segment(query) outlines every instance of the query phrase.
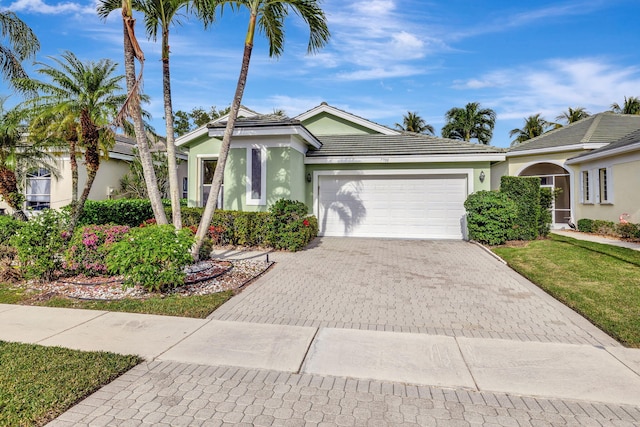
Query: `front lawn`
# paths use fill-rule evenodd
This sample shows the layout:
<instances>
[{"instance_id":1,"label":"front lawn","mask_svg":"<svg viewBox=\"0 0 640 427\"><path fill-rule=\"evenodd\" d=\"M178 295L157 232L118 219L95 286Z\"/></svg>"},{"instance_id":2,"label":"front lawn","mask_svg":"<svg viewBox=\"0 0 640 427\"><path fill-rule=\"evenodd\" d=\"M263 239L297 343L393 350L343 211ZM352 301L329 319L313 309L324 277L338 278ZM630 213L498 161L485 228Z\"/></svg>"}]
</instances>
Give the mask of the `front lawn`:
<instances>
[{"instance_id":1,"label":"front lawn","mask_svg":"<svg viewBox=\"0 0 640 427\"><path fill-rule=\"evenodd\" d=\"M140 362L138 356L124 356L103 352L82 352L60 348L0 341L0 426L36 426L43 425L56 417L82 399L116 378Z\"/></svg>"},{"instance_id":2,"label":"front lawn","mask_svg":"<svg viewBox=\"0 0 640 427\"><path fill-rule=\"evenodd\" d=\"M624 248L584 241L552 234L549 239L532 241L521 247L496 246L493 251L505 260L509 266L539 286L554 297L582 315L625 346L640 348L640 252Z\"/></svg>"}]
</instances>

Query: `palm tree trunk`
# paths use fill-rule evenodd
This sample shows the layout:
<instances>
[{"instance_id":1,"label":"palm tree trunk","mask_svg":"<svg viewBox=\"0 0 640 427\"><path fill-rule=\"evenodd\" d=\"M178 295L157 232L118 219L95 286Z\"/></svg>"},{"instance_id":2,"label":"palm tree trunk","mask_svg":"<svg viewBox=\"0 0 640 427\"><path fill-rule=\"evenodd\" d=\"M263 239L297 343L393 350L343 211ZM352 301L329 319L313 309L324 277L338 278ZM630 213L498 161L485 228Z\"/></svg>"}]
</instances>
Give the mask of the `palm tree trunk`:
<instances>
[{"instance_id":1,"label":"palm tree trunk","mask_svg":"<svg viewBox=\"0 0 640 427\"><path fill-rule=\"evenodd\" d=\"M72 177L72 206L75 206L78 200L78 167L76 153L77 150L76 145L77 141L74 139L69 140L70 161L70 165Z\"/></svg>"},{"instance_id":2,"label":"palm tree trunk","mask_svg":"<svg viewBox=\"0 0 640 427\"><path fill-rule=\"evenodd\" d=\"M136 82L134 42L130 36L128 25L133 26L133 19L131 16L131 9L125 0L122 7L123 19L124 42L125 64L125 75L127 84L127 88L130 95L129 106L129 113L133 120L134 124L134 130L145 181L154 216L158 224L168 224L166 214L163 207L155 173L153 167L153 163L143 122Z\"/></svg>"},{"instance_id":3,"label":"palm tree trunk","mask_svg":"<svg viewBox=\"0 0 640 427\"><path fill-rule=\"evenodd\" d=\"M169 180L170 196L172 212L172 218L173 224L176 229L182 228L181 214L177 168L176 151L174 133L174 124L172 107L169 56L168 33L168 29L163 30L163 38L162 42L163 48L163 56L162 60L163 66L163 83L164 103L166 126L166 134L167 156Z\"/></svg>"},{"instance_id":4,"label":"palm tree trunk","mask_svg":"<svg viewBox=\"0 0 640 427\"><path fill-rule=\"evenodd\" d=\"M196 233L196 240L191 252L193 259L198 261L199 252L213 217L224 174L224 171L230 147L232 136L242 99L246 83L253 45L253 40L255 32L256 18L256 13L252 11L250 17L241 68L233 101L230 109L228 121L225 129L211 188L199 226Z\"/></svg>"}]
</instances>

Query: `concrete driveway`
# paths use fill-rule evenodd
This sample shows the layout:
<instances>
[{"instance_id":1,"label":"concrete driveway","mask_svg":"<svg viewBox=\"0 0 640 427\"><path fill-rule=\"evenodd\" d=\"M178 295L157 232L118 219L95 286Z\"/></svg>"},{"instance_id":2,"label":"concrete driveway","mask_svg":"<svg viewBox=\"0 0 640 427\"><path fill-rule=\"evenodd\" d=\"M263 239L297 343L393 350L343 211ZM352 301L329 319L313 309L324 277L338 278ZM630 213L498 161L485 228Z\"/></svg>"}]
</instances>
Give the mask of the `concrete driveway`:
<instances>
[{"instance_id":1,"label":"concrete driveway","mask_svg":"<svg viewBox=\"0 0 640 427\"><path fill-rule=\"evenodd\" d=\"M383 239L323 238L316 240L310 249L295 254L281 253L270 254L271 258L279 262L267 274L212 314L214 319L246 322L420 333L461 337L495 338L508 340L618 346L616 342L584 319L514 272L480 246L462 241L396 240Z\"/></svg>"}]
</instances>

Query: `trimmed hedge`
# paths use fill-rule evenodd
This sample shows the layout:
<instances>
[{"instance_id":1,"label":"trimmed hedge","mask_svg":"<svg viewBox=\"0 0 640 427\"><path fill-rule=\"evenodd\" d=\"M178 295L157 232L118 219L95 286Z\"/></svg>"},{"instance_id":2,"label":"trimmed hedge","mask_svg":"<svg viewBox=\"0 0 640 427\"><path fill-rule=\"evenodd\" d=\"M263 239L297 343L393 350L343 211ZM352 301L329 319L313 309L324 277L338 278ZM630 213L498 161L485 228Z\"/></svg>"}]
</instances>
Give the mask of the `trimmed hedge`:
<instances>
[{"instance_id":1,"label":"trimmed hedge","mask_svg":"<svg viewBox=\"0 0 640 427\"><path fill-rule=\"evenodd\" d=\"M552 221L553 221L551 209L553 205L553 201L555 196L553 192L550 188L540 188L540 200L539 209L538 228L538 232L539 236L545 237L549 234Z\"/></svg>"},{"instance_id":2,"label":"trimmed hedge","mask_svg":"<svg viewBox=\"0 0 640 427\"><path fill-rule=\"evenodd\" d=\"M125 225L131 227L137 227L146 220L154 217L150 201L145 199L116 199L110 200L95 201L87 200L82 213L80 217L78 225L103 225L108 224Z\"/></svg>"},{"instance_id":3,"label":"trimmed hedge","mask_svg":"<svg viewBox=\"0 0 640 427\"><path fill-rule=\"evenodd\" d=\"M640 224L628 223L615 223L611 221L599 220L595 220L584 218L577 221L577 225L578 231L588 233L593 233L608 236L616 237L624 239L640 239Z\"/></svg>"},{"instance_id":4,"label":"trimmed hedge","mask_svg":"<svg viewBox=\"0 0 640 427\"><path fill-rule=\"evenodd\" d=\"M502 176L501 181L500 192L506 194L510 199L514 201L517 207L518 213L515 223L514 232L512 238L516 240L532 240L538 237L540 225L539 223L541 207L540 192L540 178L536 177L522 177Z\"/></svg>"},{"instance_id":5,"label":"trimmed hedge","mask_svg":"<svg viewBox=\"0 0 640 427\"><path fill-rule=\"evenodd\" d=\"M512 238L516 222L518 218L518 207L515 202L508 197L505 193L493 191L479 191L470 195L466 200L464 205L467 211L467 225L470 239L483 243L494 245L499 245Z\"/></svg>"},{"instance_id":6,"label":"trimmed hedge","mask_svg":"<svg viewBox=\"0 0 640 427\"><path fill-rule=\"evenodd\" d=\"M577 225L578 231L589 233L593 233L593 220L589 219L581 219L577 221Z\"/></svg>"}]
</instances>

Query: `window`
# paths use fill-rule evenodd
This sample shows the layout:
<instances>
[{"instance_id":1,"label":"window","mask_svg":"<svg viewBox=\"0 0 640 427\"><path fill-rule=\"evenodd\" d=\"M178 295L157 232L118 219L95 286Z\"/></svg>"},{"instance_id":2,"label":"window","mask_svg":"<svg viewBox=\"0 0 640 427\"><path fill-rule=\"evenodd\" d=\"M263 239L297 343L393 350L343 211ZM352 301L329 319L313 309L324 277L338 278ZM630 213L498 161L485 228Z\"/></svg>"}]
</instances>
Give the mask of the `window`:
<instances>
[{"instance_id":1,"label":"window","mask_svg":"<svg viewBox=\"0 0 640 427\"><path fill-rule=\"evenodd\" d=\"M247 205L266 205L266 148L255 146L247 149Z\"/></svg>"},{"instance_id":2,"label":"window","mask_svg":"<svg viewBox=\"0 0 640 427\"><path fill-rule=\"evenodd\" d=\"M203 159L201 162L201 193L200 206L204 206L209 196L211 189L213 178L217 164L217 159ZM222 203L223 185L222 185L218 196L217 207L222 208ZM183 178L183 194L187 186L187 178Z\"/></svg>"},{"instance_id":3,"label":"window","mask_svg":"<svg viewBox=\"0 0 640 427\"><path fill-rule=\"evenodd\" d=\"M611 185L611 174L609 168L599 168L598 171L599 197L599 203L612 203L612 196L610 187Z\"/></svg>"},{"instance_id":4,"label":"window","mask_svg":"<svg viewBox=\"0 0 640 427\"><path fill-rule=\"evenodd\" d=\"M188 179L187 177L183 177L182 190L182 198L184 199L188 198Z\"/></svg>"},{"instance_id":5,"label":"window","mask_svg":"<svg viewBox=\"0 0 640 427\"><path fill-rule=\"evenodd\" d=\"M589 174L589 171L581 171L581 201L583 203L592 203L591 192L591 186Z\"/></svg>"},{"instance_id":6,"label":"window","mask_svg":"<svg viewBox=\"0 0 640 427\"><path fill-rule=\"evenodd\" d=\"M48 169L40 168L29 171L26 176L26 207L35 210L41 210L50 208L51 190L51 173Z\"/></svg>"}]
</instances>

